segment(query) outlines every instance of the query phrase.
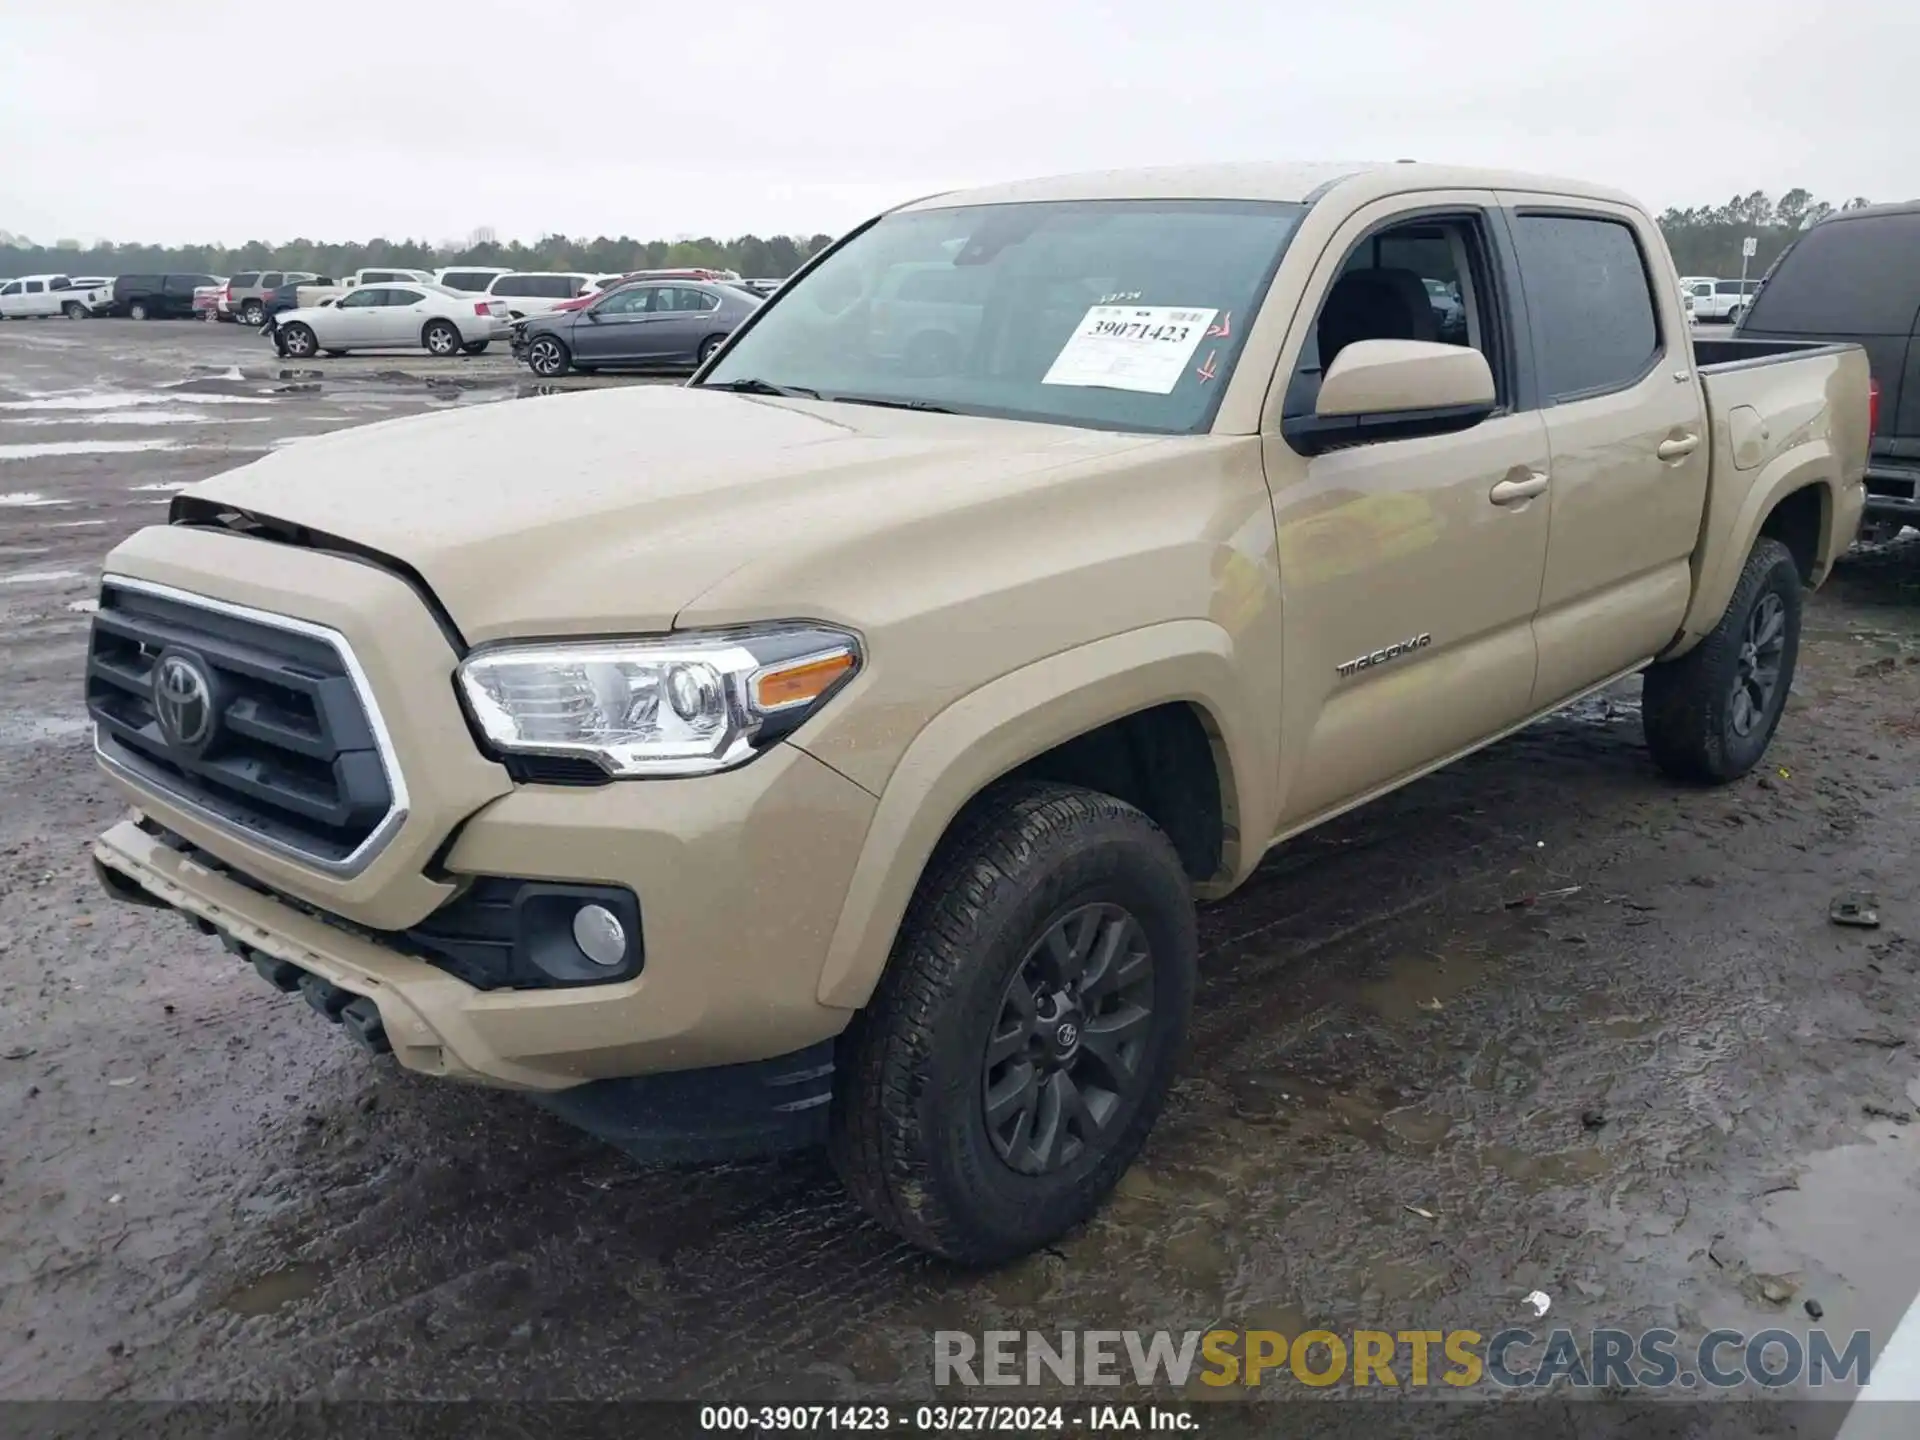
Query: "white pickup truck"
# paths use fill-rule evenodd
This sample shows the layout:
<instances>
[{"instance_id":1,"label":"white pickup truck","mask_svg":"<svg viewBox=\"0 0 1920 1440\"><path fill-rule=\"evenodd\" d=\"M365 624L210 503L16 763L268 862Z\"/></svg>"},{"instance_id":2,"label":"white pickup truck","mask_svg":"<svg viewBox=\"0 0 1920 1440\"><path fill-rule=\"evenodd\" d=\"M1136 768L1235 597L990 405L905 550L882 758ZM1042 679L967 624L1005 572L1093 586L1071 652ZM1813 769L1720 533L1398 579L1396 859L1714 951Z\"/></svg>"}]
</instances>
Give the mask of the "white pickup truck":
<instances>
[{"instance_id":1,"label":"white pickup truck","mask_svg":"<svg viewBox=\"0 0 1920 1440\"><path fill-rule=\"evenodd\" d=\"M16 278L0 283L0 320L64 317L71 320L85 319L105 312L112 303L113 293L111 279L95 287L82 287L65 274L43 274Z\"/></svg>"}]
</instances>

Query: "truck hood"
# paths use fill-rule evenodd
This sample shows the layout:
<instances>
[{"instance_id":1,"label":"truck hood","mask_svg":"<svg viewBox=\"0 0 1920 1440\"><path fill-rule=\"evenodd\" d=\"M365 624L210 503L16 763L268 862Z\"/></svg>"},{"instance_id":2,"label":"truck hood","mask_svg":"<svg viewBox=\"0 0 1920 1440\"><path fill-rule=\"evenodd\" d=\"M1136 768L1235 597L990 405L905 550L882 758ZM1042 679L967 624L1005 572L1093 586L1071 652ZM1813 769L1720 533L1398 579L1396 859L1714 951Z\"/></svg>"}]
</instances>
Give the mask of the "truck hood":
<instances>
[{"instance_id":1,"label":"truck hood","mask_svg":"<svg viewBox=\"0 0 1920 1440\"><path fill-rule=\"evenodd\" d=\"M893 533L1026 491L1123 451L1171 443L1163 438L1024 422L749 396L674 386L634 386L471 406L302 439L250 465L199 482L185 495L309 529L404 563L423 578L470 643L521 637L661 631L700 594L747 566L763 565L771 578L812 556L853 555Z\"/></svg>"}]
</instances>

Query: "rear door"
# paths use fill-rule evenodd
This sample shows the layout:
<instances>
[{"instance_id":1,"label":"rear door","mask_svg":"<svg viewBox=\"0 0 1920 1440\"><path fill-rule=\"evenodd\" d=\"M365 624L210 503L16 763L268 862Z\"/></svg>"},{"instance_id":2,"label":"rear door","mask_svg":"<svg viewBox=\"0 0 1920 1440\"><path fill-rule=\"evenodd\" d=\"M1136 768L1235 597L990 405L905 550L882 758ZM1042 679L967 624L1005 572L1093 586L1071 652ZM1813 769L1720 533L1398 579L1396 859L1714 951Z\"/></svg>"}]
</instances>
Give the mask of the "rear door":
<instances>
[{"instance_id":1,"label":"rear door","mask_svg":"<svg viewBox=\"0 0 1920 1440\"><path fill-rule=\"evenodd\" d=\"M1533 708L1540 709L1656 654L1676 633L1691 597L1691 556L1704 512L1709 467L1703 405L1682 309L1673 286L1655 283L1664 249L1649 220L1626 206L1546 195L1502 194L1525 293L1551 460L1551 528L1536 631L1540 653Z\"/></svg>"},{"instance_id":2,"label":"rear door","mask_svg":"<svg viewBox=\"0 0 1920 1440\"><path fill-rule=\"evenodd\" d=\"M56 313L54 299L45 280L34 279L24 282L25 303L21 312L24 316L38 318Z\"/></svg>"},{"instance_id":3,"label":"rear door","mask_svg":"<svg viewBox=\"0 0 1920 1440\"><path fill-rule=\"evenodd\" d=\"M424 291L397 284L381 289L382 302L370 312L376 326L377 343L383 346L416 347L421 344L421 334L427 318Z\"/></svg>"},{"instance_id":4,"label":"rear door","mask_svg":"<svg viewBox=\"0 0 1920 1440\"><path fill-rule=\"evenodd\" d=\"M713 315L720 309L720 296L704 288L684 283L663 288L663 293L655 299L653 309L658 312L655 322L647 328L650 361L661 363L691 363L695 360L700 342L714 330Z\"/></svg>"}]
</instances>

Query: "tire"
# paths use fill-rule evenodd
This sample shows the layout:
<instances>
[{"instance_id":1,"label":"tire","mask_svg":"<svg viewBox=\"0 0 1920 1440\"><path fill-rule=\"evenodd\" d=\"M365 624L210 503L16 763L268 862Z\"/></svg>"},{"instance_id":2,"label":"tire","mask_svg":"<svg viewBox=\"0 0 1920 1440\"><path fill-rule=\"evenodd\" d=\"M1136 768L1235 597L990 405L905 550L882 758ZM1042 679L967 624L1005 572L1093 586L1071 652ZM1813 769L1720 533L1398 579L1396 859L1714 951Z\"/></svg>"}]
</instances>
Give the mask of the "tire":
<instances>
[{"instance_id":1,"label":"tire","mask_svg":"<svg viewBox=\"0 0 1920 1440\"><path fill-rule=\"evenodd\" d=\"M1743 307L1736 306L1727 314L1727 323L1731 326L1738 326L1743 311Z\"/></svg>"},{"instance_id":2,"label":"tire","mask_svg":"<svg viewBox=\"0 0 1920 1440\"><path fill-rule=\"evenodd\" d=\"M77 302L68 302L63 306L62 313L68 321L78 321L88 318L88 313L85 307Z\"/></svg>"},{"instance_id":3,"label":"tire","mask_svg":"<svg viewBox=\"0 0 1920 1440\"><path fill-rule=\"evenodd\" d=\"M461 349L464 354L471 355L478 355L483 353L489 348L490 340L481 340L462 344Z\"/></svg>"},{"instance_id":4,"label":"tire","mask_svg":"<svg viewBox=\"0 0 1920 1440\"><path fill-rule=\"evenodd\" d=\"M1746 774L1761 760L1779 722L1794 674L1803 607L1803 588L1798 568L1786 545L1764 536L1754 546L1723 616L1713 631L1685 655L1647 669L1642 700L1645 739L1656 764L1671 778L1694 783L1725 784ZM1770 669L1774 677L1770 690L1763 679Z\"/></svg>"},{"instance_id":5,"label":"tire","mask_svg":"<svg viewBox=\"0 0 1920 1440\"><path fill-rule=\"evenodd\" d=\"M527 346L526 358L530 369L543 378L555 378L565 375L571 364L571 354L565 343L554 336L542 334L534 337Z\"/></svg>"},{"instance_id":6,"label":"tire","mask_svg":"<svg viewBox=\"0 0 1920 1440\"><path fill-rule=\"evenodd\" d=\"M241 322L253 328L257 328L264 323L265 317L264 306L258 301L250 301L243 303L240 317Z\"/></svg>"},{"instance_id":7,"label":"tire","mask_svg":"<svg viewBox=\"0 0 1920 1440\"><path fill-rule=\"evenodd\" d=\"M149 309L143 302L135 301L128 307L128 315L130 319L137 321L144 321L151 318Z\"/></svg>"},{"instance_id":8,"label":"tire","mask_svg":"<svg viewBox=\"0 0 1920 1440\"><path fill-rule=\"evenodd\" d=\"M726 340L726 336L710 336L702 342L698 352L697 363L703 367Z\"/></svg>"},{"instance_id":9,"label":"tire","mask_svg":"<svg viewBox=\"0 0 1920 1440\"><path fill-rule=\"evenodd\" d=\"M443 358L458 354L463 342L459 329L449 321L436 319L425 323L421 333L421 343L429 354Z\"/></svg>"},{"instance_id":10,"label":"tire","mask_svg":"<svg viewBox=\"0 0 1920 1440\"><path fill-rule=\"evenodd\" d=\"M910 904L878 990L843 1036L830 1133L832 1157L845 1185L876 1220L927 1251L964 1264L993 1264L1028 1254L1091 1217L1138 1154L1166 1096L1191 1007L1198 945L1188 879L1166 835L1140 811L1112 797L1064 785L1017 783L996 787L963 812L931 861ZM1107 982L1098 992L1054 990L1048 935L1067 936L1073 950L1096 956L1082 979ZM1039 1142L1068 1130L1058 1107L1079 1095L1077 1128L1049 1156ZM1124 971L1096 958L1117 925L1130 959ZM1122 1001L1128 1038L1095 1049L1084 1036L1113 1031ZM988 1089L1024 1097L989 1121ZM1101 1052L1111 1046L1124 1068L1102 1063ZM1142 979L1135 945L1149 957Z\"/></svg>"},{"instance_id":11,"label":"tire","mask_svg":"<svg viewBox=\"0 0 1920 1440\"><path fill-rule=\"evenodd\" d=\"M280 327L279 333L284 344L284 353L292 358L310 359L319 349L316 334L302 321Z\"/></svg>"}]
</instances>

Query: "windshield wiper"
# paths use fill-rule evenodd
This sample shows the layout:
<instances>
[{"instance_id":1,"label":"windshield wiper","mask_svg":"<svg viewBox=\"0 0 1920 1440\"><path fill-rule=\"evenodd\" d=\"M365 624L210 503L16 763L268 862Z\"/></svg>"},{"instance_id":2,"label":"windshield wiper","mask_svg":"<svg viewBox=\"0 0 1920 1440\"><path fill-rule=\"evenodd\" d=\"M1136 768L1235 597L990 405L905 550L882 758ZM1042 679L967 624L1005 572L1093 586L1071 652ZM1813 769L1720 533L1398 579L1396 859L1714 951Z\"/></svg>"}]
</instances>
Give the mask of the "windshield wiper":
<instances>
[{"instance_id":1,"label":"windshield wiper","mask_svg":"<svg viewBox=\"0 0 1920 1440\"><path fill-rule=\"evenodd\" d=\"M888 408L893 408L931 413L950 414L956 413L949 408L929 401L911 399L878 397L843 394L836 394L829 397L832 401Z\"/></svg>"},{"instance_id":2,"label":"windshield wiper","mask_svg":"<svg viewBox=\"0 0 1920 1440\"><path fill-rule=\"evenodd\" d=\"M777 385L759 378L749 377L718 383L706 383L697 388L708 388L734 393L821 399L818 391L804 387Z\"/></svg>"}]
</instances>

